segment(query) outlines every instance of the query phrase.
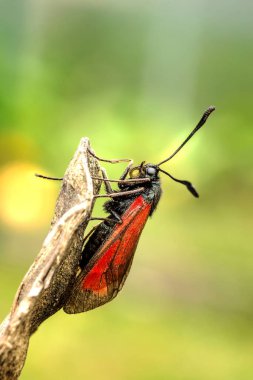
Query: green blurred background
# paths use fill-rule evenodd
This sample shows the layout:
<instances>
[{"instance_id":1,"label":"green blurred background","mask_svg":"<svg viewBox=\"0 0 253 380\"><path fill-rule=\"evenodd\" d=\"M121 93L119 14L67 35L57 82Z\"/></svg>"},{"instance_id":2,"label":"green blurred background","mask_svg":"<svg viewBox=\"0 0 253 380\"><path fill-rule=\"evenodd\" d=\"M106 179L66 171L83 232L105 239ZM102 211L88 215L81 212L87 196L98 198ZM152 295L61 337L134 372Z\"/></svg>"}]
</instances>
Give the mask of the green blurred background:
<instances>
[{"instance_id":1,"label":"green blurred background","mask_svg":"<svg viewBox=\"0 0 253 380\"><path fill-rule=\"evenodd\" d=\"M251 1L220 0L144 1L33 0L19 1L5 0L0 5L0 249L0 315L2 320L8 312L19 283L38 252L47 232L60 184L34 179L33 172L62 176L82 136L88 136L97 155L107 158L131 157L138 163L143 160L156 163L168 156L192 129L207 106L213 104L218 108L206 125L174 160L163 167L177 177L191 180L201 194L200 200L195 200L182 186L162 177L163 197L156 212L144 230L129 277L122 292L115 301L86 314L68 316L61 311L44 323L32 338L27 361L21 379L166 380L253 380L253 313L252 196L253 134L252 129L253 5ZM106 168L111 178L119 178L124 166L107 164ZM101 215L101 202L94 213Z\"/></svg>"}]
</instances>

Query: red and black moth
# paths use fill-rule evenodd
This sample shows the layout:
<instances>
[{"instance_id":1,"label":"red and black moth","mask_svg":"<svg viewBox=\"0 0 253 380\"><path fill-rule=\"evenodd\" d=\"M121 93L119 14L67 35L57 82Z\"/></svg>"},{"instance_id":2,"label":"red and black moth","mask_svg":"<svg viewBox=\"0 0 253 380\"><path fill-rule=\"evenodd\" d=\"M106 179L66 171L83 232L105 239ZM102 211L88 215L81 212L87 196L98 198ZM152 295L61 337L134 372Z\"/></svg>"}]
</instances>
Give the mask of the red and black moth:
<instances>
[{"instance_id":1,"label":"red and black moth","mask_svg":"<svg viewBox=\"0 0 253 380\"><path fill-rule=\"evenodd\" d=\"M185 185L194 197L198 197L198 193L189 181L177 179L159 167L175 156L190 139L205 123L210 114L214 111L216 107L210 106L204 113L196 127L172 155L157 164L152 164L143 162L138 166L133 167L131 161L118 181L119 191L111 190L110 181L103 170L102 172L107 194L111 199L104 204L104 209L109 215L93 230L84 246L80 263L80 270L68 299L63 308L66 313L78 313L94 309L112 300L122 288L130 270L136 248L142 231L149 216L151 216L156 208L161 196L161 187L159 173L163 173L175 181Z\"/></svg>"}]
</instances>

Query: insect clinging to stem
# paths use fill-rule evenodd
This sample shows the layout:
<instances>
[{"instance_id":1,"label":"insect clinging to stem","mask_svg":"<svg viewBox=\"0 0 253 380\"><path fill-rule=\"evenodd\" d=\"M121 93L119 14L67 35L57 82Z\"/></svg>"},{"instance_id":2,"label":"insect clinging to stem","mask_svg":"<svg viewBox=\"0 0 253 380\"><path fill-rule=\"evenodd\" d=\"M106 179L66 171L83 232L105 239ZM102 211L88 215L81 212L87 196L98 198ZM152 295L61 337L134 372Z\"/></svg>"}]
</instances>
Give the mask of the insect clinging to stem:
<instances>
[{"instance_id":1,"label":"insect clinging to stem","mask_svg":"<svg viewBox=\"0 0 253 380\"><path fill-rule=\"evenodd\" d=\"M93 231L84 247L80 264L80 270L70 295L64 307L64 311L68 313L77 313L87 311L98 307L112 300L122 288L129 272L137 245L142 231L149 216L151 216L156 208L161 195L161 189L159 173L165 174L173 180L186 186L195 198L199 195L190 182L177 179L166 171L160 168L161 165L172 159L205 123L209 116L216 108L211 105L204 113L197 125L180 146L167 158L157 164L152 164L143 162L138 166L132 167L132 160L118 181L119 190L115 192L111 189L110 182L106 177L105 172L102 172L107 193L112 199L104 203L104 210L110 214ZM130 180L126 179L129 174Z\"/></svg>"},{"instance_id":2,"label":"insect clinging to stem","mask_svg":"<svg viewBox=\"0 0 253 380\"><path fill-rule=\"evenodd\" d=\"M119 180L109 180L104 169L102 173L107 195L99 195L95 197L110 197L111 199L104 204L104 209L109 215L97 226L91 232L86 240L82 253L80 264L80 270L63 309L67 313L77 313L87 311L98 307L112 300L122 288L130 270L136 248L142 231L149 216L151 216L156 208L161 196L161 187L159 175L161 172L173 180L184 185L194 197L199 197L198 193L190 182L185 180L179 180L163 169L160 166L172 159L204 124L216 107L210 106L204 113L194 129L177 149L167 158L156 164L142 162L139 166L134 166L131 159ZM119 191L113 191L109 182L118 182ZM110 162L110 160L100 160Z\"/></svg>"}]
</instances>

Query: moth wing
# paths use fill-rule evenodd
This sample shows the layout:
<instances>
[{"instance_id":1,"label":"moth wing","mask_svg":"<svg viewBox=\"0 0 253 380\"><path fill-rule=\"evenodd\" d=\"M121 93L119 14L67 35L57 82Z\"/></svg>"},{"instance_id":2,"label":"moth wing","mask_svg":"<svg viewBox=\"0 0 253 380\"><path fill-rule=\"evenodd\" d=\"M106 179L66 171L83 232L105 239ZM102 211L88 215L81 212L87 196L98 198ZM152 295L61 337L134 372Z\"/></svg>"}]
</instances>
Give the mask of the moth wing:
<instances>
[{"instance_id":1,"label":"moth wing","mask_svg":"<svg viewBox=\"0 0 253 380\"><path fill-rule=\"evenodd\" d=\"M150 213L151 205L145 201L143 197L139 195L124 214L122 218L122 223L117 225L111 235L90 260L87 265L78 276L71 294L64 307L64 311L68 313L77 313L90 310L100 306L112 300L122 288L129 272L140 235Z\"/></svg>"}]
</instances>

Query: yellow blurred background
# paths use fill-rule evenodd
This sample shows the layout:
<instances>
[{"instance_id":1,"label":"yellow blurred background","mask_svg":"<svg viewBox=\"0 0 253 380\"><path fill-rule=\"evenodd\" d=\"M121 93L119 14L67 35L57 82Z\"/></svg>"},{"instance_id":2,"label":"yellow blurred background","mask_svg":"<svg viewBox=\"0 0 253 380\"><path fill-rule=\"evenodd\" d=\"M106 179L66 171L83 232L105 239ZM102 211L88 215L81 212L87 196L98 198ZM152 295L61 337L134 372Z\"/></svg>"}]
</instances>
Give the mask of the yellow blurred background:
<instances>
[{"instance_id":1,"label":"yellow blurred background","mask_svg":"<svg viewBox=\"0 0 253 380\"><path fill-rule=\"evenodd\" d=\"M157 210L144 230L129 277L123 290L113 302L88 313L69 316L61 311L44 323L32 337L27 360L21 379L26 380L84 379L105 380L253 380L253 274L252 235L253 136L252 99L253 32L252 25L253 3L248 1L205 0L159 1L134 1L26 0L18 2L5 0L1 2L0 21L0 275L0 315L3 320L9 310L17 287L39 250L49 226L60 185L33 177L35 172L57 176L62 176L82 136L88 136L97 154L105 158L133 158L137 164L144 160L156 163L167 157L182 141L194 126L207 106L213 104L218 108L206 125L173 161L163 166L174 176L192 181L200 193L200 200L195 200L182 186L162 177L163 196ZM125 166L107 164L106 168L111 178L119 177ZM101 201L96 207L95 214L101 216Z\"/></svg>"}]
</instances>

